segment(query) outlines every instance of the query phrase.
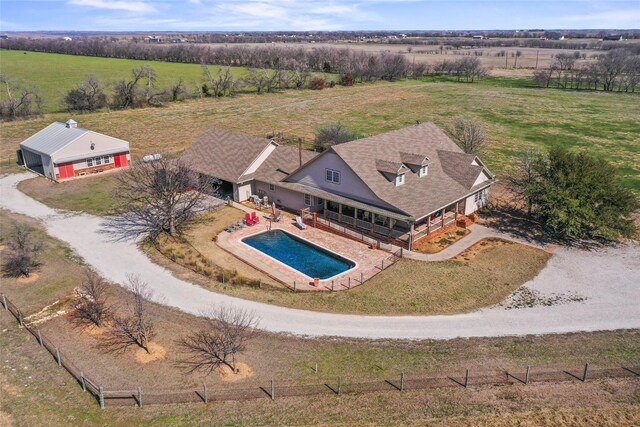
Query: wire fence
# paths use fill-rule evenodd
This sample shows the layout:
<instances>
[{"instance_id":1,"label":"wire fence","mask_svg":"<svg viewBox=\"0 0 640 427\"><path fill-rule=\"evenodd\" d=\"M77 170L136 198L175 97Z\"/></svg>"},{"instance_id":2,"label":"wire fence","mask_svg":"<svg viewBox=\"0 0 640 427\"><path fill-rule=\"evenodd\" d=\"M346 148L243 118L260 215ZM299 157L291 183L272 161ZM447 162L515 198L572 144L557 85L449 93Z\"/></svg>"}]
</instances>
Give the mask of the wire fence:
<instances>
[{"instance_id":1,"label":"wire fence","mask_svg":"<svg viewBox=\"0 0 640 427\"><path fill-rule=\"evenodd\" d=\"M173 389L163 390L157 389L147 390L140 387L133 389L106 389L81 370L50 340L42 334L40 330L25 323L22 312L1 293L0 298L3 307L13 315L21 327L25 329L35 338L39 345L48 351L56 364L63 368L76 380L81 388L95 397L101 408L109 406L135 405L140 407L144 404L207 403L219 401L233 401L259 399L271 399L293 397L371 393L372 392L402 392L456 387L463 388L482 386L542 383L560 383L570 381L584 383L588 381L615 378L638 378L640 374L640 363L625 366L593 368L587 363L583 366L565 370L532 369L528 365L517 371L476 371L472 372L468 369L446 376L422 376L413 372L409 374L400 369L393 369L393 375L388 374L386 378L366 378L344 375L318 375L318 365L313 368L316 375L313 382L305 383L285 376L281 374L265 381L255 381L238 386L228 385L223 386L203 384L196 388L177 390Z\"/></svg>"}]
</instances>

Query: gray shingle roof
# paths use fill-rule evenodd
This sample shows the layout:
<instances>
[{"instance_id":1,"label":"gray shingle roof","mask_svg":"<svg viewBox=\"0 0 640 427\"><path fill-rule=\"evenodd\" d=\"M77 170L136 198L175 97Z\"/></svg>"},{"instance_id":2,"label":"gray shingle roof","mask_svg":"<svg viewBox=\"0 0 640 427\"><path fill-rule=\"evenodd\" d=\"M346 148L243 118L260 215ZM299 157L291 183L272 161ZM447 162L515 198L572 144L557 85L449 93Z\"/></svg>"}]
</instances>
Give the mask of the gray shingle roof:
<instances>
[{"instance_id":1,"label":"gray shingle roof","mask_svg":"<svg viewBox=\"0 0 640 427\"><path fill-rule=\"evenodd\" d=\"M401 162L396 162L379 159L378 158L375 162L376 169L381 172L395 175L409 171L409 169Z\"/></svg>"},{"instance_id":2,"label":"gray shingle roof","mask_svg":"<svg viewBox=\"0 0 640 427\"><path fill-rule=\"evenodd\" d=\"M429 158L425 155L416 154L414 153L400 152L400 156L401 160L404 164L409 165L423 166L429 164L430 162Z\"/></svg>"},{"instance_id":3,"label":"gray shingle roof","mask_svg":"<svg viewBox=\"0 0 640 427\"><path fill-rule=\"evenodd\" d=\"M256 171L255 173L243 178L252 178L264 182L272 184L278 183L300 167L300 162L298 148L291 146L278 146ZM319 154L309 150L302 150L302 161L303 165L308 162Z\"/></svg>"},{"instance_id":4,"label":"gray shingle roof","mask_svg":"<svg viewBox=\"0 0 640 427\"><path fill-rule=\"evenodd\" d=\"M332 148L379 198L414 218L420 218L469 194L476 179L484 169L480 166L475 166L471 164L475 157L467 155L436 126L432 123L423 123L382 134L337 145ZM378 171L376 164L380 160L401 164L403 156L407 153L420 153L431 160L427 176L419 177L417 173L406 173L404 185L397 186Z\"/></svg>"},{"instance_id":5,"label":"gray shingle roof","mask_svg":"<svg viewBox=\"0 0 640 427\"><path fill-rule=\"evenodd\" d=\"M239 181L243 173L251 164L266 148L271 142L270 140L216 128L210 128L201 135L185 152L182 157L195 171L235 183Z\"/></svg>"},{"instance_id":6,"label":"gray shingle roof","mask_svg":"<svg viewBox=\"0 0 640 427\"><path fill-rule=\"evenodd\" d=\"M20 146L36 152L50 156L72 142L90 131L79 127L66 127L65 123L55 122L23 141Z\"/></svg>"}]
</instances>

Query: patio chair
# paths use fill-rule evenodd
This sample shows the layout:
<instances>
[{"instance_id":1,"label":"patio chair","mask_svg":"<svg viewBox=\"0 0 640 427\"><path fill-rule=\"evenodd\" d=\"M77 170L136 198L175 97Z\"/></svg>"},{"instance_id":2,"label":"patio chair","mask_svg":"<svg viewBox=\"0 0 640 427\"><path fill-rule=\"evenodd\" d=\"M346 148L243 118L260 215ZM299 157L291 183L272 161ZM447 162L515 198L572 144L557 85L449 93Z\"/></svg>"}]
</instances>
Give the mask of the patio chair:
<instances>
[{"instance_id":1,"label":"patio chair","mask_svg":"<svg viewBox=\"0 0 640 427\"><path fill-rule=\"evenodd\" d=\"M241 220L236 223L236 227L237 229L241 229L245 227L245 225L243 221Z\"/></svg>"},{"instance_id":2,"label":"patio chair","mask_svg":"<svg viewBox=\"0 0 640 427\"><path fill-rule=\"evenodd\" d=\"M260 221L256 214L255 210L254 212L251 213L251 220L255 223L259 223Z\"/></svg>"},{"instance_id":3,"label":"patio chair","mask_svg":"<svg viewBox=\"0 0 640 427\"><path fill-rule=\"evenodd\" d=\"M246 213L245 216L245 220L244 220L246 224L250 226L254 225L254 223L251 218L251 215L248 213Z\"/></svg>"}]
</instances>

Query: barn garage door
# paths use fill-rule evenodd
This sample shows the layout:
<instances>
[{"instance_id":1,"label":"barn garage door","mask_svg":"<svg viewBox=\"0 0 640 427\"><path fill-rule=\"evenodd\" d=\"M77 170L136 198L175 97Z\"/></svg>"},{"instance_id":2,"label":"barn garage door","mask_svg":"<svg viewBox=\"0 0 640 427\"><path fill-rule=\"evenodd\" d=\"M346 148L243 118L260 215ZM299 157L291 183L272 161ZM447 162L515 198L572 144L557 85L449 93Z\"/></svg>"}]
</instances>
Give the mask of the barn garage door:
<instances>
[{"instance_id":1,"label":"barn garage door","mask_svg":"<svg viewBox=\"0 0 640 427\"><path fill-rule=\"evenodd\" d=\"M127 157L126 153L124 154L118 154L114 155L114 162L116 167L122 167L127 166Z\"/></svg>"},{"instance_id":2,"label":"barn garage door","mask_svg":"<svg viewBox=\"0 0 640 427\"><path fill-rule=\"evenodd\" d=\"M59 175L59 179L63 179L73 177L74 175L74 170L73 165L70 161L69 163L65 163L61 164L58 165Z\"/></svg>"}]
</instances>

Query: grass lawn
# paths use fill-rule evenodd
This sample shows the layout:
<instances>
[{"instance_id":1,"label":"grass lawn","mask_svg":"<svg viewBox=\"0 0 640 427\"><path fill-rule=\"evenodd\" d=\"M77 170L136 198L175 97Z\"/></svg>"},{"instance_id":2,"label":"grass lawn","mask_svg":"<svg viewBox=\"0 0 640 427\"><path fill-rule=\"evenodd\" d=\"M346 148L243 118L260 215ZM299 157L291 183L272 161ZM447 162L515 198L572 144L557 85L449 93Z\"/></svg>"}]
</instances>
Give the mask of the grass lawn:
<instances>
[{"instance_id":1,"label":"grass lawn","mask_svg":"<svg viewBox=\"0 0 640 427\"><path fill-rule=\"evenodd\" d=\"M198 283L208 289L247 299L295 308L331 312L362 314L445 314L456 313L496 304L523 284L537 275L545 265L550 255L542 250L510 242L497 241L489 244L481 242L469 250L475 254L467 257L463 254L457 261L427 262L404 259L375 276L364 284L350 290L335 292L293 292L277 284L260 289L250 286L223 284L215 279L205 277L179 266L156 253L152 259L187 279ZM189 231L188 238L193 247L214 263L225 268L237 268L242 274L252 278L262 278L267 283L273 282L220 249L210 239L234 218L234 208L225 208Z\"/></svg>"},{"instance_id":2,"label":"grass lawn","mask_svg":"<svg viewBox=\"0 0 640 427\"><path fill-rule=\"evenodd\" d=\"M116 201L113 196L117 183L116 172L98 174L82 178L59 183L42 177L36 177L18 183L18 189L33 198L53 208L87 212L92 214L105 215L116 206Z\"/></svg>"},{"instance_id":3,"label":"grass lawn","mask_svg":"<svg viewBox=\"0 0 640 427\"><path fill-rule=\"evenodd\" d=\"M201 423L215 425L297 425L382 423L386 425L474 423L478 425L511 425L518 422L535 420L555 424L576 422L623 425L638 422L636 380L610 380L517 386L458 388L336 396L330 393L320 396L223 402L205 404L147 405L140 409L132 407L101 409L79 386L15 321L6 311L0 309L0 344L3 362L0 368L0 424L25 426L54 425L172 425ZM38 326L45 335L85 373L110 388L141 386L146 394L158 390L181 390L199 386L205 379L211 387L258 387L275 377L279 383L304 384L323 382L342 374L346 385L351 380L395 378L400 369L410 376L440 376L464 372L465 368L485 372L519 369L528 364L543 369L577 369L587 359L595 368L635 363L640 355L640 332L634 330L541 336L462 339L443 341L380 341L345 339L307 339L278 334L258 333L239 360L252 368L254 375L229 384L215 373L208 376L185 374L173 364L177 356L176 339L194 330L202 320L166 306L151 304L150 314L155 321L158 335L152 340L167 351L165 357L142 364L133 348L121 353L107 353L99 347L101 334L78 326L65 316L58 316ZM55 301L60 296L33 282L30 288L16 286L2 279L2 290L27 313L27 306L36 310ZM76 281L80 278L79 262L65 255L64 248L52 238L39 234L50 246L51 258L47 259L47 266L59 266L56 270L42 267L40 283L54 283L62 270ZM123 304L127 292L115 285L110 290L111 300ZM1 213L2 231L8 218L29 222L25 218ZM71 290L70 284L57 288L63 293ZM318 363L318 375L310 368Z\"/></svg>"},{"instance_id":4,"label":"grass lawn","mask_svg":"<svg viewBox=\"0 0 640 427\"><path fill-rule=\"evenodd\" d=\"M4 247L0 253L0 260L4 259L2 252L9 250L1 244L6 241L12 232L12 223L17 222L27 225L32 231L32 238L43 242L45 247L40 256L42 265L36 273L32 273L34 279L18 279L4 276L0 277L1 285L0 290L17 305L21 308L26 316L38 311L47 305L59 299L63 299L72 293L73 289L79 284L83 269L83 263L68 246L56 239L50 238L36 220L30 218L0 210L0 244Z\"/></svg>"},{"instance_id":5,"label":"grass lawn","mask_svg":"<svg viewBox=\"0 0 640 427\"><path fill-rule=\"evenodd\" d=\"M417 121L432 121L442 127L451 125L455 117L461 115L477 120L485 127L491 145L482 159L495 173L503 173L513 164L514 156L527 147L546 148L556 145L586 151L611 161L618 166L622 180L640 194L640 152L637 147L640 130L640 97L636 94L549 90L525 87L509 87L496 84L465 84L461 83L404 81L391 83L364 84L353 87L337 87L320 91L302 90L271 94L243 94L227 99L203 99L171 104L165 107L87 114L75 117L81 126L130 141L133 154L138 156L156 152L180 152L188 146L207 128L215 126L259 136L272 132L282 132L286 135L311 140L317 127L338 120L363 135L372 135L410 125ZM19 142L56 120L67 121L69 114L49 114L41 118L0 124L0 160L15 159L15 151Z\"/></svg>"}]
</instances>

